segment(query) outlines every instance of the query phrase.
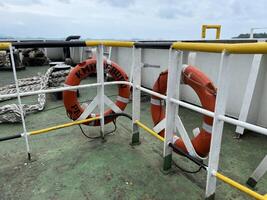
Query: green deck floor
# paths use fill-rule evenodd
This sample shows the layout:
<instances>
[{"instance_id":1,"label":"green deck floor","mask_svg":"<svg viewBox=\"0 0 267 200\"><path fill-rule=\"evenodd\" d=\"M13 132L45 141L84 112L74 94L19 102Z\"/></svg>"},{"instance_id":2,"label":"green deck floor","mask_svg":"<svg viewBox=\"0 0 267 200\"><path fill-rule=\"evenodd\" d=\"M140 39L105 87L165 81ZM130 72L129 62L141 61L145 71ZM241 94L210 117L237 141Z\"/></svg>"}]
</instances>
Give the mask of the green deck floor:
<instances>
[{"instance_id":1,"label":"green deck floor","mask_svg":"<svg viewBox=\"0 0 267 200\"><path fill-rule=\"evenodd\" d=\"M142 199L146 200L155 199L167 200L172 199L186 199L191 200L203 199L205 191L206 172L202 171L197 174L186 174L175 168L173 173L165 175L161 172L162 164L162 143L141 130L141 144L134 147L130 146L131 136L131 122L124 118L118 118L117 123L118 127L115 133L107 137L107 141L103 143L101 140L89 140L82 135L78 126L67 128L36 136L30 137L30 143L33 161L28 163L24 139L19 139L0 143L0 200L19 199L23 200L36 199L62 199L66 200L83 199L97 200L112 199ZM235 127L225 124L220 162L220 172L244 184L249 176L253 171L267 152L267 137L254 133L248 132L239 140L233 139ZM26 123L28 131L68 122L62 101L58 101L49 93L47 106L44 111L27 116ZM242 200L250 198L238 191L218 181L216 195L216 199ZM189 132L194 128L201 125L201 115L186 109L180 108L181 118ZM22 124L0 124L0 136L11 135L22 131ZM142 102L141 120L150 127L152 127L149 102ZM32 67L18 73L19 78L26 77L45 71L45 67ZM197 168L194 164L175 154L174 160L182 166L188 169L193 170ZM267 175L264 176L256 186L256 190L262 194L267 193ZM12 74L8 72L0 72L0 81L2 85L8 83L12 80ZM95 90L85 88L82 92L81 100L91 99L95 95ZM84 126L84 130L91 135L99 135L99 128L88 127ZM105 91L106 95L111 96L117 94L117 88L108 86ZM25 103L37 101L35 97L22 98ZM127 107L127 113L131 112L131 103ZM112 130L112 125L107 125L106 130ZM89 82L95 81L93 77Z\"/></svg>"}]
</instances>

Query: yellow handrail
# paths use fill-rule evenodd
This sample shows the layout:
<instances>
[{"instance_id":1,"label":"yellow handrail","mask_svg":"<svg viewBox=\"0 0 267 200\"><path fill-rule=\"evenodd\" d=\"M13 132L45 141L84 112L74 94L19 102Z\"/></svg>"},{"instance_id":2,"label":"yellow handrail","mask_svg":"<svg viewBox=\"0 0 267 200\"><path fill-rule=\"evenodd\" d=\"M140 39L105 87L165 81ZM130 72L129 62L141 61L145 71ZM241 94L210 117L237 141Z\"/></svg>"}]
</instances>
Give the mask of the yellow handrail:
<instances>
[{"instance_id":1,"label":"yellow handrail","mask_svg":"<svg viewBox=\"0 0 267 200\"><path fill-rule=\"evenodd\" d=\"M251 43L233 44L227 44L228 48L225 50L230 53L244 54L248 54L252 53L253 54L266 54L267 52L267 43L265 42L260 42L256 43Z\"/></svg>"},{"instance_id":2,"label":"yellow handrail","mask_svg":"<svg viewBox=\"0 0 267 200\"><path fill-rule=\"evenodd\" d=\"M206 37L206 30L209 29L216 29L216 39L220 39L221 27L221 25L202 25L202 39L205 39Z\"/></svg>"},{"instance_id":3,"label":"yellow handrail","mask_svg":"<svg viewBox=\"0 0 267 200\"><path fill-rule=\"evenodd\" d=\"M101 119L101 117L93 117L95 118L90 118L82 120L80 120L68 123L63 124L42 129L28 132L28 135L35 135L44 133L55 130L68 127L75 125L76 125L89 122Z\"/></svg>"},{"instance_id":4,"label":"yellow handrail","mask_svg":"<svg viewBox=\"0 0 267 200\"><path fill-rule=\"evenodd\" d=\"M220 43L205 43L195 42L197 43L191 42L175 42L172 44L172 48L175 49L179 50L196 51L207 52L220 53L224 51L235 54L266 54L267 52L267 44L266 42L252 43L232 44Z\"/></svg>"},{"instance_id":5,"label":"yellow handrail","mask_svg":"<svg viewBox=\"0 0 267 200\"><path fill-rule=\"evenodd\" d=\"M0 45L0 50L4 50L9 49L9 48L11 44L12 43L6 42L1 42Z\"/></svg>"},{"instance_id":6,"label":"yellow handrail","mask_svg":"<svg viewBox=\"0 0 267 200\"><path fill-rule=\"evenodd\" d=\"M135 122L138 126L142 128L149 133L161 141L164 142L164 138L159 135L154 131L139 121L137 119Z\"/></svg>"},{"instance_id":7,"label":"yellow handrail","mask_svg":"<svg viewBox=\"0 0 267 200\"><path fill-rule=\"evenodd\" d=\"M249 195L257 199L258 200L267 200L267 193L266 195L262 195L248 188L229 178L218 172L214 172L213 175L224 182L232 186ZM164 142L164 138L159 135L154 131L138 120L136 120L135 123L136 124L140 127L142 128L149 133L163 142Z\"/></svg>"},{"instance_id":8,"label":"yellow handrail","mask_svg":"<svg viewBox=\"0 0 267 200\"><path fill-rule=\"evenodd\" d=\"M130 41L124 41L102 40L87 40L89 41L85 41L87 47L88 46L96 46L101 45L115 47L132 47L134 46L134 42Z\"/></svg>"},{"instance_id":9,"label":"yellow handrail","mask_svg":"<svg viewBox=\"0 0 267 200\"><path fill-rule=\"evenodd\" d=\"M209 52L220 53L224 51L235 54L267 54L267 42L251 43L232 44L220 43L212 43L190 42L175 42L171 45L173 49L181 50L194 51ZM135 42L131 41L99 40L87 40L89 41L85 41L87 47L88 46L96 46L100 45L116 47L133 47L135 43ZM8 49L11 44L12 43L6 42L0 42L0 49Z\"/></svg>"},{"instance_id":10,"label":"yellow handrail","mask_svg":"<svg viewBox=\"0 0 267 200\"><path fill-rule=\"evenodd\" d=\"M216 173L214 174L217 178L230 185L245 193L258 200L267 200L267 196L266 195L262 195L248 188L229 178L218 172L214 172Z\"/></svg>"}]
</instances>

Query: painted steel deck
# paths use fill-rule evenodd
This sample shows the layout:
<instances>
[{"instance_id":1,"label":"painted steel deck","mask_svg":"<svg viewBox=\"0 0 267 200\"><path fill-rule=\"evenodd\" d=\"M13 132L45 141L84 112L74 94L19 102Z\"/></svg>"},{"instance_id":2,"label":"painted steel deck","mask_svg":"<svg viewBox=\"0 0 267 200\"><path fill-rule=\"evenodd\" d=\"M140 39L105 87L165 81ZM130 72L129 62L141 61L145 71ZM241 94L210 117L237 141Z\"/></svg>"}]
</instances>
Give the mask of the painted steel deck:
<instances>
[{"instance_id":1,"label":"painted steel deck","mask_svg":"<svg viewBox=\"0 0 267 200\"><path fill-rule=\"evenodd\" d=\"M0 199L93 199L193 199L203 199L205 190L206 172L202 171L197 174L187 174L173 167L174 171L168 175L162 174L162 143L141 130L141 144L134 147L130 146L131 136L131 122L125 118L118 118L117 123L117 131L106 138L106 143L99 140L89 140L83 136L78 126L67 128L29 138L32 152L33 161L29 163L27 159L25 143L23 139L19 139L0 143ZM254 170L267 152L267 140L266 136L248 132L238 140L234 138L235 126L226 125L224 131L220 161L220 171L243 184ZM33 130L63 123L68 121L62 101L58 101L52 94L47 94L48 102L44 111L26 116L26 122L28 130ZM216 199L250 199L239 191L219 181L216 193ZM181 117L188 131L202 124L201 115L180 107ZM22 124L0 124L0 136L4 136L22 132ZM141 120L152 128L149 100L141 103ZM25 71L18 71L18 78L35 75L39 72L45 72L48 67L28 67ZM195 165L181 156L175 155L174 160L180 165L189 170L198 169ZM92 99L96 92L96 89L82 89L80 101ZM13 80L11 72L0 72L0 79L1 85L9 83ZM266 192L267 184L266 174L255 187L260 194ZM105 91L106 95L115 98L117 93L116 86L106 86ZM99 128L83 127L87 134L94 135L99 135ZM37 98L27 97L23 99L23 103L35 102ZM127 112L131 114L131 102L127 107ZM17 101L13 100L0 103L0 105ZM112 125L107 125L107 131L113 129ZM96 78L90 78L89 82L94 82Z\"/></svg>"}]
</instances>

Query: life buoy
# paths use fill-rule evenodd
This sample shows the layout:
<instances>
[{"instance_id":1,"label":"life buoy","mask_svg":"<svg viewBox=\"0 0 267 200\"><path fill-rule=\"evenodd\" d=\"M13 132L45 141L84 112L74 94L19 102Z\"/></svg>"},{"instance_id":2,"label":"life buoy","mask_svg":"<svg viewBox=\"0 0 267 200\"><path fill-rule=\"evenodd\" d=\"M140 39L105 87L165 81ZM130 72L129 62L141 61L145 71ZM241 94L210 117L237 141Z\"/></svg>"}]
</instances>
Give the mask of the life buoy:
<instances>
[{"instance_id":1,"label":"life buoy","mask_svg":"<svg viewBox=\"0 0 267 200\"><path fill-rule=\"evenodd\" d=\"M80 84L80 82L91 74L96 73L96 59L92 58L94 59L89 59L79 64L74 68L70 72L66 79L65 84L67 86L76 86ZM63 99L65 108L68 115L72 120L80 120L84 111L84 109L80 104L77 98L77 90L68 90L63 92ZM104 64L103 64L105 72L107 72L110 76L114 78L115 81L128 81L127 75L121 67L117 64L115 62L104 60ZM130 92L130 87L127 85L118 85L118 95L115 104L123 111L127 105L129 100ZM88 125L100 126L100 121L98 120L91 123L84 123ZM114 120L116 116L105 119L105 124L106 124ZM110 109L105 111L104 116L109 115L115 112ZM84 118L90 118L94 116L90 114ZM99 117L99 114L94 115Z\"/></svg>"},{"instance_id":2,"label":"life buoy","mask_svg":"<svg viewBox=\"0 0 267 200\"><path fill-rule=\"evenodd\" d=\"M183 83L188 85L195 91L199 98L203 108L213 112L214 110L216 98L216 89L212 82L205 74L195 67L191 66L188 66L183 69L181 79ZM212 126L213 122L213 118L208 116L204 116L202 128L199 134L191 140L197 154L201 156L207 156L209 152L210 146ZM162 120L165 118L165 110L163 104L164 102L159 98L155 96L151 96L151 109L152 119L155 126ZM153 91L162 94L166 94L167 86L167 79L168 71L166 71L161 73L153 87ZM174 136L173 144L184 151L188 152L182 139L176 136ZM164 138L164 130L159 133Z\"/></svg>"}]
</instances>

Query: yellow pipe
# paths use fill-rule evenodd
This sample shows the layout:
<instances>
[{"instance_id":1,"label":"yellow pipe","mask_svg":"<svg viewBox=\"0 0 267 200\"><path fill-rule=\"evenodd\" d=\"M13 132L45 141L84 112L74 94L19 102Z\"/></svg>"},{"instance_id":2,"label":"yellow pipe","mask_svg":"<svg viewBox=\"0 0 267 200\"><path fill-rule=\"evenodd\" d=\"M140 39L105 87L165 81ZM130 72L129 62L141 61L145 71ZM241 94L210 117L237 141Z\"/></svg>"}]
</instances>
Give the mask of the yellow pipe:
<instances>
[{"instance_id":1,"label":"yellow pipe","mask_svg":"<svg viewBox=\"0 0 267 200\"><path fill-rule=\"evenodd\" d=\"M218 172L217 171L214 175L219 179L228 184L232 186L249 195L252 197L253 197L258 200L267 200L267 195L264 195L264 196L250 189L245 186L244 186L233 180L223 175Z\"/></svg>"},{"instance_id":2,"label":"yellow pipe","mask_svg":"<svg viewBox=\"0 0 267 200\"><path fill-rule=\"evenodd\" d=\"M218 172L217 171L214 175L219 179L232 186L249 195L257 199L258 200L267 200L267 194L264 195L264 196L246 187L231 179L225 176ZM138 126L142 128L149 133L163 142L164 142L164 138L159 135L154 131L139 121L137 119L135 122Z\"/></svg>"},{"instance_id":3,"label":"yellow pipe","mask_svg":"<svg viewBox=\"0 0 267 200\"><path fill-rule=\"evenodd\" d=\"M221 28L221 25L204 25L201 27L211 28L216 29L217 28Z\"/></svg>"},{"instance_id":4,"label":"yellow pipe","mask_svg":"<svg viewBox=\"0 0 267 200\"><path fill-rule=\"evenodd\" d=\"M238 54L267 54L267 44L266 42L254 43L231 44L221 43L205 43L195 42L197 43L191 42L175 42L172 44L172 48L179 50L196 51L207 52L220 53L224 51L224 50L229 53Z\"/></svg>"},{"instance_id":5,"label":"yellow pipe","mask_svg":"<svg viewBox=\"0 0 267 200\"><path fill-rule=\"evenodd\" d=\"M101 45L115 47L132 47L134 46L134 42L130 41L120 41L104 40L87 40L89 41L85 41L87 47L88 46L96 46Z\"/></svg>"},{"instance_id":6,"label":"yellow pipe","mask_svg":"<svg viewBox=\"0 0 267 200\"><path fill-rule=\"evenodd\" d=\"M164 142L164 138L159 135L154 131L139 121L137 119L135 122L138 126L142 128L149 133L155 137L163 142Z\"/></svg>"},{"instance_id":7,"label":"yellow pipe","mask_svg":"<svg viewBox=\"0 0 267 200\"><path fill-rule=\"evenodd\" d=\"M227 44L223 43L205 43L195 42L197 43L189 42L175 42L172 44L172 48L179 50L196 51L209 52L220 53L225 49Z\"/></svg>"},{"instance_id":8,"label":"yellow pipe","mask_svg":"<svg viewBox=\"0 0 267 200\"><path fill-rule=\"evenodd\" d=\"M77 121L72 122L59 125L50 127L48 128L37 130L29 132L28 131L28 135L35 135L44 133L55 130L68 127L75 125L76 125L88 122L94 121L100 119L100 117L93 117L95 118L91 118Z\"/></svg>"},{"instance_id":9,"label":"yellow pipe","mask_svg":"<svg viewBox=\"0 0 267 200\"><path fill-rule=\"evenodd\" d=\"M228 48L225 50L230 53L248 54L252 53L255 54L266 54L267 52L267 43L265 42L259 42L257 43L251 43L233 44L227 44Z\"/></svg>"},{"instance_id":10,"label":"yellow pipe","mask_svg":"<svg viewBox=\"0 0 267 200\"><path fill-rule=\"evenodd\" d=\"M220 27L216 29L216 39L220 39L221 31L221 25Z\"/></svg>"},{"instance_id":11,"label":"yellow pipe","mask_svg":"<svg viewBox=\"0 0 267 200\"><path fill-rule=\"evenodd\" d=\"M5 42L1 42L0 45L0 49L3 50L9 49L9 48L11 44L12 43Z\"/></svg>"},{"instance_id":12,"label":"yellow pipe","mask_svg":"<svg viewBox=\"0 0 267 200\"><path fill-rule=\"evenodd\" d=\"M221 27L221 25L202 25L202 39L205 39L206 37L206 30L209 29L216 29L216 39L220 39Z\"/></svg>"}]
</instances>

